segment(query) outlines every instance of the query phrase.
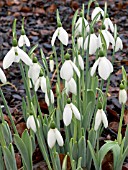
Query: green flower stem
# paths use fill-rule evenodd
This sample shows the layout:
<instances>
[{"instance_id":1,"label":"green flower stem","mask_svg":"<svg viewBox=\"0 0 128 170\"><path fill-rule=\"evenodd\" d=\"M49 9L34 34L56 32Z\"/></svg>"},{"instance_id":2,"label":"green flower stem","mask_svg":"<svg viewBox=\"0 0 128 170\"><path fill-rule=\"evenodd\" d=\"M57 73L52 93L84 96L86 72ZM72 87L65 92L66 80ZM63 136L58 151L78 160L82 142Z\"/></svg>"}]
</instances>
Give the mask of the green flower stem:
<instances>
[{"instance_id":1,"label":"green flower stem","mask_svg":"<svg viewBox=\"0 0 128 170\"><path fill-rule=\"evenodd\" d=\"M2 147L6 146L6 143L4 137L2 128L2 124L0 124L0 143Z\"/></svg>"},{"instance_id":2,"label":"green flower stem","mask_svg":"<svg viewBox=\"0 0 128 170\"><path fill-rule=\"evenodd\" d=\"M64 63L64 50L63 45L60 41L61 54L62 64Z\"/></svg>"},{"instance_id":3,"label":"green flower stem","mask_svg":"<svg viewBox=\"0 0 128 170\"><path fill-rule=\"evenodd\" d=\"M124 116L125 104L122 104L121 115L119 124L118 133L117 140L120 145L121 143L121 132L123 119Z\"/></svg>"},{"instance_id":4,"label":"green flower stem","mask_svg":"<svg viewBox=\"0 0 128 170\"><path fill-rule=\"evenodd\" d=\"M18 137L19 135L15 125L14 120L13 121L12 116L8 106L5 98L1 88L0 89L0 94L2 98L5 108L7 112L12 125L13 129L16 135L17 133Z\"/></svg>"},{"instance_id":5,"label":"green flower stem","mask_svg":"<svg viewBox=\"0 0 128 170\"><path fill-rule=\"evenodd\" d=\"M58 170L56 162L54 156L56 150L54 145L53 149L50 149L50 155L52 162L53 168L54 170Z\"/></svg>"}]
</instances>

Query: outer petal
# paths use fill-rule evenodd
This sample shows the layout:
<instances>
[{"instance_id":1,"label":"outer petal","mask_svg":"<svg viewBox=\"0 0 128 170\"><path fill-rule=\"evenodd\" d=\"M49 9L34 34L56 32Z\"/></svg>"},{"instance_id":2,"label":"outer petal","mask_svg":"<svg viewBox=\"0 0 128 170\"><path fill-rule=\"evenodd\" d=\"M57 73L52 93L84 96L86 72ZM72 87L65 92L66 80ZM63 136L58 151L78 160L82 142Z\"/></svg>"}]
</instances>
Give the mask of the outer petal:
<instances>
[{"instance_id":1,"label":"outer petal","mask_svg":"<svg viewBox=\"0 0 128 170\"><path fill-rule=\"evenodd\" d=\"M100 59L101 58L98 58L93 65L93 67L91 69L91 74L90 72L91 76L93 76L96 71L96 69L99 63Z\"/></svg>"},{"instance_id":2,"label":"outer petal","mask_svg":"<svg viewBox=\"0 0 128 170\"><path fill-rule=\"evenodd\" d=\"M19 57L20 55L20 58L25 64L29 66L33 65L32 61L28 55L22 50L18 47L17 46L17 50Z\"/></svg>"},{"instance_id":3,"label":"outer petal","mask_svg":"<svg viewBox=\"0 0 128 170\"><path fill-rule=\"evenodd\" d=\"M0 79L3 84L5 84L7 81L6 77L4 73L0 67Z\"/></svg>"},{"instance_id":4,"label":"outer petal","mask_svg":"<svg viewBox=\"0 0 128 170\"><path fill-rule=\"evenodd\" d=\"M60 72L60 76L61 78L67 80L65 81L69 81L73 76L73 70L72 65L71 65L69 60L66 60L62 66Z\"/></svg>"},{"instance_id":5,"label":"outer petal","mask_svg":"<svg viewBox=\"0 0 128 170\"><path fill-rule=\"evenodd\" d=\"M104 57L100 58L100 60L98 70L99 74L102 79L107 80L107 79L112 71L113 71L113 67L109 60L105 57Z\"/></svg>"},{"instance_id":6,"label":"outer petal","mask_svg":"<svg viewBox=\"0 0 128 170\"><path fill-rule=\"evenodd\" d=\"M50 60L49 63L50 67L50 71L53 72L54 70L54 60Z\"/></svg>"},{"instance_id":7,"label":"outer petal","mask_svg":"<svg viewBox=\"0 0 128 170\"><path fill-rule=\"evenodd\" d=\"M70 60L71 65L79 78L80 78L80 72L76 65Z\"/></svg>"},{"instance_id":8,"label":"outer petal","mask_svg":"<svg viewBox=\"0 0 128 170\"><path fill-rule=\"evenodd\" d=\"M119 103L121 104L125 104L127 100L127 93L125 89L121 90L119 92Z\"/></svg>"},{"instance_id":9,"label":"outer petal","mask_svg":"<svg viewBox=\"0 0 128 170\"><path fill-rule=\"evenodd\" d=\"M84 18L84 22L86 27L86 31L89 32L90 28L89 27L88 21Z\"/></svg>"},{"instance_id":10,"label":"outer petal","mask_svg":"<svg viewBox=\"0 0 128 170\"><path fill-rule=\"evenodd\" d=\"M79 65L82 71L83 69L84 71L84 62L82 57L80 56L82 55L78 55L78 59Z\"/></svg>"},{"instance_id":11,"label":"outer petal","mask_svg":"<svg viewBox=\"0 0 128 170\"><path fill-rule=\"evenodd\" d=\"M108 17L108 21L111 31L114 32L114 27L112 22Z\"/></svg>"},{"instance_id":12,"label":"outer petal","mask_svg":"<svg viewBox=\"0 0 128 170\"><path fill-rule=\"evenodd\" d=\"M82 33L82 17L79 17L79 18L76 23L75 26L75 36L76 36Z\"/></svg>"},{"instance_id":13,"label":"outer petal","mask_svg":"<svg viewBox=\"0 0 128 170\"><path fill-rule=\"evenodd\" d=\"M18 46L21 47L24 45L24 35L21 35L18 41Z\"/></svg>"},{"instance_id":14,"label":"outer petal","mask_svg":"<svg viewBox=\"0 0 128 170\"><path fill-rule=\"evenodd\" d=\"M35 91L37 91L40 85L40 78L38 78L35 83Z\"/></svg>"},{"instance_id":15,"label":"outer petal","mask_svg":"<svg viewBox=\"0 0 128 170\"><path fill-rule=\"evenodd\" d=\"M27 120L27 128L30 129L31 128L34 132L35 134L37 130L36 127L35 121L33 115L30 115Z\"/></svg>"},{"instance_id":16,"label":"outer petal","mask_svg":"<svg viewBox=\"0 0 128 170\"><path fill-rule=\"evenodd\" d=\"M83 37L78 37L77 41L78 49L83 48Z\"/></svg>"},{"instance_id":17,"label":"outer petal","mask_svg":"<svg viewBox=\"0 0 128 170\"><path fill-rule=\"evenodd\" d=\"M59 29L58 38L62 43L63 44L67 46L68 44L68 33L62 28L64 27L60 27Z\"/></svg>"},{"instance_id":18,"label":"outer petal","mask_svg":"<svg viewBox=\"0 0 128 170\"><path fill-rule=\"evenodd\" d=\"M115 42L114 38L110 32L106 30L106 33L108 37L110 43L114 46L115 46Z\"/></svg>"},{"instance_id":19,"label":"outer petal","mask_svg":"<svg viewBox=\"0 0 128 170\"><path fill-rule=\"evenodd\" d=\"M50 105L49 100L49 98L47 92L45 94L45 101L48 107Z\"/></svg>"},{"instance_id":20,"label":"outer petal","mask_svg":"<svg viewBox=\"0 0 128 170\"><path fill-rule=\"evenodd\" d=\"M70 105L73 112L75 116L78 120L81 120L81 116L79 111L75 105L71 103Z\"/></svg>"},{"instance_id":21,"label":"outer petal","mask_svg":"<svg viewBox=\"0 0 128 170\"><path fill-rule=\"evenodd\" d=\"M122 51L123 47L122 40L121 41L120 37L117 37L115 48L115 52L117 52L120 48Z\"/></svg>"},{"instance_id":22,"label":"outer petal","mask_svg":"<svg viewBox=\"0 0 128 170\"><path fill-rule=\"evenodd\" d=\"M40 80L41 90L45 93L47 89L46 83L46 79L43 75L41 78L40 76Z\"/></svg>"},{"instance_id":23,"label":"outer petal","mask_svg":"<svg viewBox=\"0 0 128 170\"><path fill-rule=\"evenodd\" d=\"M50 98L52 105L54 102L54 95L52 90L50 90Z\"/></svg>"},{"instance_id":24,"label":"outer petal","mask_svg":"<svg viewBox=\"0 0 128 170\"><path fill-rule=\"evenodd\" d=\"M59 146L63 146L64 142L61 134L56 127L54 131L55 133L56 139L58 143Z\"/></svg>"},{"instance_id":25,"label":"outer petal","mask_svg":"<svg viewBox=\"0 0 128 170\"><path fill-rule=\"evenodd\" d=\"M97 37L94 33L90 35L90 39L89 50L89 54L91 55L95 53L98 47L98 38ZM87 44L88 46L88 43Z\"/></svg>"},{"instance_id":26,"label":"outer petal","mask_svg":"<svg viewBox=\"0 0 128 170\"><path fill-rule=\"evenodd\" d=\"M95 121L94 130L97 131L101 123L102 119L102 111L98 109L97 113L96 114Z\"/></svg>"},{"instance_id":27,"label":"outer petal","mask_svg":"<svg viewBox=\"0 0 128 170\"><path fill-rule=\"evenodd\" d=\"M98 13L101 12L102 16L104 16L104 12L100 7L96 7L93 11L91 16L91 20L93 20ZM100 15L97 19L98 22L100 19Z\"/></svg>"},{"instance_id":28,"label":"outer petal","mask_svg":"<svg viewBox=\"0 0 128 170\"><path fill-rule=\"evenodd\" d=\"M65 126L67 126L71 123L72 117L72 111L70 105L71 104L66 104L66 105L63 112L63 119Z\"/></svg>"},{"instance_id":29,"label":"outer petal","mask_svg":"<svg viewBox=\"0 0 128 170\"><path fill-rule=\"evenodd\" d=\"M11 65L14 61L15 57L15 53L14 48L13 46L11 49L6 55L3 60L3 68L6 69L11 66Z\"/></svg>"},{"instance_id":30,"label":"outer petal","mask_svg":"<svg viewBox=\"0 0 128 170\"><path fill-rule=\"evenodd\" d=\"M55 134L54 129L50 129L48 132L47 139L48 145L50 148L54 148L52 147L54 146L56 141L56 137Z\"/></svg>"},{"instance_id":31,"label":"outer petal","mask_svg":"<svg viewBox=\"0 0 128 170\"><path fill-rule=\"evenodd\" d=\"M102 109L102 120L105 128L109 127L108 126L108 121L105 113Z\"/></svg>"},{"instance_id":32,"label":"outer petal","mask_svg":"<svg viewBox=\"0 0 128 170\"><path fill-rule=\"evenodd\" d=\"M57 28L52 37L51 44L53 47L56 39L56 38L58 35L59 28Z\"/></svg>"},{"instance_id":33,"label":"outer petal","mask_svg":"<svg viewBox=\"0 0 128 170\"><path fill-rule=\"evenodd\" d=\"M30 47L30 42L27 36L25 35L24 34L24 39L26 46Z\"/></svg>"},{"instance_id":34,"label":"outer petal","mask_svg":"<svg viewBox=\"0 0 128 170\"><path fill-rule=\"evenodd\" d=\"M71 79L69 82L66 83L69 85L67 85L69 89L70 92L76 95L77 93L77 89L75 80L72 78Z\"/></svg>"},{"instance_id":35,"label":"outer petal","mask_svg":"<svg viewBox=\"0 0 128 170\"><path fill-rule=\"evenodd\" d=\"M101 31L103 35L106 42L107 48L108 50L109 46L109 41L110 43L109 38L109 37L106 31L107 30L103 30Z\"/></svg>"}]
</instances>

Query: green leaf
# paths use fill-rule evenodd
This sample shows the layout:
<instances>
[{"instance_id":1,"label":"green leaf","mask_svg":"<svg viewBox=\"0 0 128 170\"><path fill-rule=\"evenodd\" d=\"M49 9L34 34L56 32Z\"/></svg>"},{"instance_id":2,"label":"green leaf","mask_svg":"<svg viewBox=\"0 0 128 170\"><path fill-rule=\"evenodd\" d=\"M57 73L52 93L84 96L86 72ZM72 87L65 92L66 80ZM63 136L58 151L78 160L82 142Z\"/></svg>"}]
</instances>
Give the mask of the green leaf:
<instances>
[{"instance_id":1,"label":"green leaf","mask_svg":"<svg viewBox=\"0 0 128 170\"><path fill-rule=\"evenodd\" d=\"M115 170L119 167L117 167L118 162L120 159L120 146L118 144L116 145L112 148L113 153L114 165L114 170Z\"/></svg>"},{"instance_id":2,"label":"green leaf","mask_svg":"<svg viewBox=\"0 0 128 170\"><path fill-rule=\"evenodd\" d=\"M125 133L125 137L123 138L125 138L124 143L124 150L127 148L128 144L128 123L127 126Z\"/></svg>"},{"instance_id":3,"label":"green leaf","mask_svg":"<svg viewBox=\"0 0 128 170\"><path fill-rule=\"evenodd\" d=\"M81 169L82 165L82 158L81 156L78 160L77 170L82 170L82 167Z\"/></svg>"},{"instance_id":4,"label":"green leaf","mask_svg":"<svg viewBox=\"0 0 128 170\"><path fill-rule=\"evenodd\" d=\"M38 46L38 44L35 45L29 50L28 55L31 56L32 54Z\"/></svg>"},{"instance_id":5,"label":"green leaf","mask_svg":"<svg viewBox=\"0 0 128 170\"><path fill-rule=\"evenodd\" d=\"M3 134L6 142L6 145L10 145L8 144L12 143L12 135L9 127L7 123L8 122L3 122L2 125Z\"/></svg>"},{"instance_id":6,"label":"green leaf","mask_svg":"<svg viewBox=\"0 0 128 170\"><path fill-rule=\"evenodd\" d=\"M77 9L73 17L72 22L72 30L74 30L74 28L77 18L78 14L78 10Z\"/></svg>"},{"instance_id":7,"label":"green leaf","mask_svg":"<svg viewBox=\"0 0 128 170\"><path fill-rule=\"evenodd\" d=\"M82 157L81 163L82 167L86 167L86 144L85 137L83 136L79 139L78 144L78 158Z\"/></svg>"},{"instance_id":8,"label":"green leaf","mask_svg":"<svg viewBox=\"0 0 128 170\"><path fill-rule=\"evenodd\" d=\"M66 155L63 160L62 169L63 170L67 170L67 155Z\"/></svg>"},{"instance_id":9,"label":"green leaf","mask_svg":"<svg viewBox=\"0 0 128 170\"><path fill-rule=\"evenodd\" d=\"M32 170L31 163L30 159L29 158L28 149L21 138L17 135L14 134L14 141L20 153L25 164L27 168L27 170Z\"/></svg>"},{"instance_id":10,"label":"green leaf","mask_svg":"<svg viewBox=\"0 0 128 170\"><path fill-rule=\"evenodd\" d=\"M125 89L127 90L128 85L127 80L127 74L125 69L122 65L122 74L124 82Z\"/></svg>"},{"instance_id":11,"label":"green leaf","mask_svg":"<svg viewBox=\"0 0 128 170\"><path fill-rule=\"evenodd\" d=\"M2 155L2 149L0 145L0 170L4 170L5 168L4 167L4 163Z\"/></svg>"},{"instance_id":12,"label":"green leaf","mask_svg":"<svg viewBox=\"0 0 128 170\"><path fill-rule=\"evenodd\" d=\"M75 161L77 161L78 157L78 146L77 141L75 141L72 148L72 156Z\"/></svg>"}]
</instances>

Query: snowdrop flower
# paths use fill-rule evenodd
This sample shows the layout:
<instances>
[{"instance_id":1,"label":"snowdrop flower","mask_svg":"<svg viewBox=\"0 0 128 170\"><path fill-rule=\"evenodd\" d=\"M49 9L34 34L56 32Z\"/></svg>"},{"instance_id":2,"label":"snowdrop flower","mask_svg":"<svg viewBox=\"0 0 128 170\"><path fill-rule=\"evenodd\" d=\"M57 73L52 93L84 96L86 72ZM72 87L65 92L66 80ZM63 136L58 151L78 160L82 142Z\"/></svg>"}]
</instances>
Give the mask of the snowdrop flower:
<instances>
[{"instance_id":1,"label":"snowdrop flower","mask_svg":"<svg viewBox=\"0 0 128 170\"><path fill-rule=\"evenodd\" d=\"M78 55L78 63L82 71L83 69L84 71L84 62L82 57L80 56L82 55ZM74 63L76 63L76 56L74 59Z\"/></svg>"},{"instance_id":2,"label":"snowdrop flower","mask_svg":"<svg viewBox=\"0 0 128 170\"><path fill-rule=\"evenodd\" d=\"M101 123L102 121L103 123L105 128L109 127L108 126L108 121L105 113L102 108L98 108L97 112L96 113L95 121L94 130L97 131Z\"/></svg>"},{"instance_id":3,"label":"snowdrop flower","mask_svg":"<svg viewBox=\"0 0 128 170\"><path fill-rule=\"evenodd\" d=\"M0 67L0 79L3 84L5 84L7 81L6 77L2 69Z\"/></svg>"},{"instance_id":4,"label":"snowdrop flower","mask_svg":"<svg viewBox=\"0 0 128 170\"><path fill-rule=\"evenodd\" d=\"M91 76L93 76L96 71L98 65L98 71L99 75L102 79L107 80L107 79L109 76L113 71L113 66L109 60L105 57L103 52L101 51L99 55L101 56L95 61L95 63L93 65L92 69L91 67Z\"/></svg>"},{"instance_id":5,"label":"snowdrop flower","mask_svg":"<svg viewBox=\"0 0 128 170\"><path fill-rule=\"evenodd\" d=\"M49 64L51 73L52 72L54 71L54 62L52 54L49 59L50 59Z\"/></svg>"},{"instance_id":6,"label":"snowdrop flower","mask_svg":"<svg viewBox=\"0 0 128 170\"><path fill-rule=\"evenodd\" d=\"M73 72L74 70L79 78L80 78L80 71L79 70L74 63L70 60L69 59L70 54L69 56L68 52L65 56L66 60L63 64L60 71L60 77L65 80L68 81L73 77Z\"/></svg>"},{"instance_id":7,"label":"snowdrop flower","mask_svg":"<svg viewBox=\"0 0 128 170\"><path fill-rule=\"evenodd\" d=\"M32 65L32 61L28 55L22 50L17 46L17 42L15 39L13 42L13 46L10 50L6 55L4 58L3 63L3 68L6 69L11 66L13 62L17 62L17 63L21 60L27 65L29 66Z\"/></svg>"},{"instance_id":8,"label":"snowdrop flower","mask_svg":"<svg viewBox=\"0 0 128 170\"><path fill-rule=\"evenodd\" d=\"M36 79L35 86L35 91L37 91L40 86L41 88L41 89L45 94L46 90L46 78L42 75L41 74L37 80Z\"/></svg>"},{"instance_id":9,"label":"snowdrop flower","mask_svg":"<svg viewBox=\"0 0 128 170\"><path fill-rule=\"evenodd\" d=\"M95 54L96 51L98 47L98 37L93 33L91 33L90 36L89 49L89 53L90 55ZM88 46L89 36L89 34L86 38L84 45L84 49L87 50Z\"/></svg>"},{"instance_id":10,"label":"snowdrop flower","mask_svg":"<svg viewBox=\"0 0 128 170\"><path fill-rule=\"evenodd\" d=\"M69 100L64 109L63 114L63 119L65 126L67 126L71 123L72 117L72 113L74 113L75 118L79 120L81 120L81 116L79 111L76 106L72 103L69 101L71 100Z\"/></svg>"},{"instance_id":11,"label":"snowdrop flower","mask_svg":"<svg viewBox=\"0 0 128 170\"><path fill-rule=\"evenodd\" d=\"M34 132L35 134L37 130L35 120L33 115L30 115L27 120L26 124L28 129L30 129L31 128ZM40 127L38 119L37 120L38 127Z\"/></svg>"},{"instance_id":12,"label":"snowdrop flower","mask_svg":"<svg viewBox=\"0 0 128 170\"><path fill-rule=\"evenodd\" d=\"M76 95L77 93L77 86L75 81L72 77L68 82L66 81L65 83L66 93L68 96L69 91L70 92Z\"/></svg>"},{"instance_id":13,"label":"snowdrop flower","mask_svg":"<svg viewBox=\"0 0 128 170\"><path fill-rule=\"evenodd\" d=\"M68 42L68 34L63 28L61 23L59 23L59 25L55 32L54 33L52 37L51 44L53 47L55 42L55 41L57 37L58 37L58 38L61 42L62 44L67 46Z\"/></svg>"},{"instance_id":14,"label":"snowdrop flower","mask_svg":"<svg viewBox=\"0 0 128 170\"><path fill-rule=\"evenodd\" d=\"M25 34L24 28L22 31L21 29L21 35L18 42L18 46L21 47L24 45L28 46L29 47L30 46L30 42L28 38Z\"/></svg>"},{"instance_id":15,"label":"snowdrop flower","mask_svg":"<svg viewBox=\"0 0 128 170\"><path fill-rule=\"evenodd\" d=\"M53 125L51 125L51 127L49 131L48 130L47 140L48 146L52 149L54 146L56 142L56 140L59 146L63 146L64 144L64 143L61 133L57 130L59 129L55 128L55 124Z\"/></svg>"},{"instance_id":16,"label":"snowdrop flower","mask_svg":"<svg viewBox=\"0 0 128 170\"><path fill-rule=\"evenodd\" d=\"M80 35L82 34L82 20L84 21L84 24L86 28L85 29L86 29L86 32L89 32L89 29L91 29L89 28L89 25L87 20L81 16L79 17L78 21L76 22L76 24L75 24L75 36ZM82 15L82 14L81 14Z\"/></svg>"},{"instance_id":17,"label":"snowdrop flower","mask_svg":"<svg viewBox=\"0 0 128 170\"><path fill-rule=\"evenodd\" d=\"M91 16L91 20L93 20L98 13L101 12L101 15L104 16L104 11L100 8L98 4L95 5L97 5L93 11ZM97 19L98 22L100 19L100 14Z\"/></svg>"},{"instance_id":18,"label":"snowdrop flower","mask_svg":"<svg viewBox=\"0 0 128 170\"><path fill-rule=\"evenodd\" d=\"M28 77L32 79L33 83L34 85L39 76L41 68L39 64L37 63L37 59L35 56L33 59L33 65L30 66L28 72Z\"/></svg>"},{"instance_id":19,"label":"snowdrop flower","mask_svg":"<svg viewBox=\"0 0 128 170\"><path fill-rule=\"evenodd\" d=\"M54 103L54 95L52 90L50 88L50 102L49 99L47 91L45 93L45 101L47 105L47 106L51 106L49 105Z\"/></svg>"},{"instance_id":20,"label":"snowdrop flower","mask_svg":"<svg viewBox=\"0 0 128 170\"><path fill-rule=\"evenodd\" d=\"M101 33L103 34L106 44L108 50L110 42L111 43L113 48L115 46L115 42L114 38L110 32L105 29L107 27L103 26L103 30L102 28ZM100 34L99 33L98 40L98 45L101 49L102 46Z\"/></svg>"},{"instance_id":21,"label":"snowdrop flower","mask_svg":"<svg viewBox=\"0 0 128 170\"><path fill-rule=\"evenodd\" d=\"M108 30L109 26L110 28L110 29L113 33L114 31L114 27L112 22L108 16L108 14L104 21L104 24L107 30Z\"/></svg>"},{"instance_id":22,"label":"snowdrop flower","mask_svg":"<svg viewBox=\"0 0 128 170\"><path fill-rule=\"evenodd\" d=\"M121 82L120 86L119 95L119 103L121 104L125 104L127 100L127 93L125 89L123 84Z\"/></svg>"},{"instance_id":23,"label":"snowdrop flower","mask_svg":"<svg viewBox=\"0 0 128 170\"><path fill-rule=\"evenodd\" d=\"M78 49L81 49L79 48L83 49L84 48L83 45L83 37L78 37L77 40Z\"/></svg>"},{"instance_id":24,"label":"snowdrop flower","mask_svg":"<svg viewBox=\"0 0 128 170\"><path fill-rule=\"evenodd\" d=\"M119 38L121 37L117 37L115 45L115 52L117 52L120 48L122 51L123 47L123 44L121 39ZM114 46L113 44L113 48L114 50Z\"/></svg>"}]
</instances>

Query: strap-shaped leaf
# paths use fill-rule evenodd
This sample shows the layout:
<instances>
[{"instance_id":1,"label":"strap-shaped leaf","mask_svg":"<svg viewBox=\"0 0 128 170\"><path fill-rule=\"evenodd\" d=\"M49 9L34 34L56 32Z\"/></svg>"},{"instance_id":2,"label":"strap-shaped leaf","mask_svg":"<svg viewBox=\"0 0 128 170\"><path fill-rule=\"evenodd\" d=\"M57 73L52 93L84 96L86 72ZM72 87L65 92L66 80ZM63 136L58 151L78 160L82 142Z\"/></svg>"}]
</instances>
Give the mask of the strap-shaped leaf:
<instances>
[{"instance_id":1,"label":"strap-shaped leaf","mask_svg":"<svg viewBox=\"0 0 128 170\"><path fill-rule=\"evenodd\" d=\"M78 144L78 158L82 157L81 163L82 167L86 167L86 144L85 137L83 136L79 139Z\"/></svg>"},{"instance_id":2,"label":"strap-shaped leaf","mask_svg":"<svg viewBox=\"0 0 128 170\"><path fill-rule=\"evenodd\" d=\"M62 169L63 170L67 170L67 155L66 155L63 160Z\"/></svg>"},{"instance_id":3,"label":"strap-shaped leaf","mask_svg":"<svg viewBox=\"0 0 128 170\"><path fill-rule=\"evenodd\" d=\"M7 123L8 122L3 122L2 125L3 134L7 145L9 145L12 141L12 135L9 127Z\"/></svg>"},{"instance_id":4,"label":"strap-shaped leaf","mask_svg":"<svg viewBox=\"0 0 128 170\"><path fill-rule=\"evenodd\" d=\"M32 170L31 163L29 157L28 150L22 139L17 135L14 135L14 141L19 151L26 166L28 170Z\"/></svg>"},{"instance_id":5,"label":"strap-shaped leaf","mask_svg":"<svg viewBox=\"0 0 128 170\"><path fill-rule=\"evenodd\" d=\"M0 170L4 170L4 163L2 155L2 149L0 145Z\"/></svg>"},{"instance_id":6,"label":"strap-shaped leaf","mask_svg":"<svg viewBox=\"0 0 128 170\"><path fill-rule=\"evenodd\" d=\"M32 54L38 46L38 44L35 45L29 50L28 55L31 56Z\"/></svg>"}]
</instances>

